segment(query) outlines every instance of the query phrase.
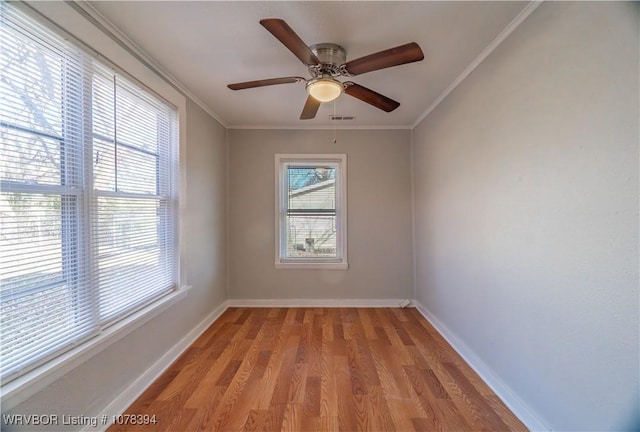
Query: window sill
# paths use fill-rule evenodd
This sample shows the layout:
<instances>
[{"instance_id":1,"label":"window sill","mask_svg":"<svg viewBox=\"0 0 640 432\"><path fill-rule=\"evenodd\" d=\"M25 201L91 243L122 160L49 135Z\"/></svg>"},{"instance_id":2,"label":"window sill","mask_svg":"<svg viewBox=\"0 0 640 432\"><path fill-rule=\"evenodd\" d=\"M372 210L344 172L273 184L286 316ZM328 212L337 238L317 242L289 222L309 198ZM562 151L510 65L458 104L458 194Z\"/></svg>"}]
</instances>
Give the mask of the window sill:
<instances>
[{"instance_id":1,"label":"window sill","mask_svg":"<svg viewBox=\"0 0 640 432\"><path fill-rule=\"evenodd\" d=\"M321 270L348 270L348 264L346 261L342 262L322 262L300 261L275 261L275 269L293 269L306 270L310 269Z\"/></svg>"},{"instance_id":2,"label":"window sill","mask_svg":"<svg viewBox=\"0 0 640 432\"><path fill-rule=\"evenodd\" d=\"M184 298L191 287L186 286L168 294L142 309L104 330L97 336L64 353L39 367L1 386L1 403L4 411L11 409L51 384L61 377L129 334Z\"/></svg>"}]
</instances>

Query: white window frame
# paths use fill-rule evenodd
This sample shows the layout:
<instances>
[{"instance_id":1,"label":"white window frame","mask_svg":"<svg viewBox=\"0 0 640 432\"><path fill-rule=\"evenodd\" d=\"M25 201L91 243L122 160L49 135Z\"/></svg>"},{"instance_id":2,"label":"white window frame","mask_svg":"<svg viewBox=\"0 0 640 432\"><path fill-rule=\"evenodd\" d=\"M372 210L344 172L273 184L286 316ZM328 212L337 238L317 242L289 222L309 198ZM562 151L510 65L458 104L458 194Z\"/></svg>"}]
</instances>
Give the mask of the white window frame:
<instances>
[{"instance_id":1,"label":"white window frame","mask_svg":"<svg viewBox=\"0 0 640 432\"><path fill-rule=\"evenodd\" d=\"M18 1L11 5L18 8L32 18L79 45L110 66L142 84L175 106L178 112L179 136L179 162L177 236L175 248L178 253L177 274L177 289L139 309L127 317L103 329L99 335L58 356L30 371L2 385L0 399L4 410L9 410L26 400L148 322L162 313L186 297L191 287L187 285L186 263L187 255L185 238L186 228L182 216L186 211L186 144L187 102L185 96L171 84L152 71L147 65L104 32L100 31L67 2L40 2L25 4ZM111 29L108 23L98 20L103 25Z\"/></svg>"},{"instance_id":2,"label":"white window frame","mask_svg":"<svg viewBox=\"0 0 640 432\"><path fill-rule=\"evenodd\" d=\"M275 269L311 269L348 270L347 251L347 154L275 154ZM302 165L324 165L336 166L335 178L336 208L336 257L286 257L286 216L288 196L286 173L289 166Z\"/></svg>"}]
</instances>

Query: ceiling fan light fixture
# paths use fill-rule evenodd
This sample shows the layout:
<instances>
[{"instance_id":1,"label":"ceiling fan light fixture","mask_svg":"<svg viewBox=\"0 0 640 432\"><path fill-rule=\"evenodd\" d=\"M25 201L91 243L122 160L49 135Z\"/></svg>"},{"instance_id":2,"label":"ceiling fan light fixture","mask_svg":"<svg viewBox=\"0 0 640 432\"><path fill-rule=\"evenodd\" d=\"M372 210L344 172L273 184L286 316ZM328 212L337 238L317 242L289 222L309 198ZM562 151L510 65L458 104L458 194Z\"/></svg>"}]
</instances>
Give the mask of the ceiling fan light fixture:
<instances>
[{"instance_id":1,"label":"ceiling fan light fixture","mask_svg":"<svg viewBox=\"0 0 640 432\"><path fill-rule=\"evenodd\" d=\"M323 103L332 101L339 97L344 92L344 87L342 83L330 77L322 77L310 81L306 86L307 93L315 99Z\"/></svg>"}]
</instances>

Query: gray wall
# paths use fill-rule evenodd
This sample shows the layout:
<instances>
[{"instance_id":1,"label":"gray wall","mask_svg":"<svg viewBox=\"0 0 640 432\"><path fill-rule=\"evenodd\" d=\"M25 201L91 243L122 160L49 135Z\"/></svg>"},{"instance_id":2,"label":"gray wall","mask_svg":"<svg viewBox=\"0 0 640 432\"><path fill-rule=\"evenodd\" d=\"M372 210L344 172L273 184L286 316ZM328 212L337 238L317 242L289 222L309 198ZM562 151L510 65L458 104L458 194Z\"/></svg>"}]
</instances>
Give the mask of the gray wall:
<instances>
[{"instance_id":1,"label":"gray wall","mask_svg":"<svg viewBox=\"0 0 640 432\"><path fill-rule=\"evenodd\" d=\"M615 430L638 425L639 337L638 210L638 115L638 4L627 3L544 3L414 130L414 144L417 299L488 366L553 430Z\"/></svg>"},{"instance_id":2,"label":"gray wall","mask_svg":"<svg viewBox=\"0 0 640 432\"><path fill-rule=\"evenodd\" d=\"M226 213L226 141L224 128L192 102L187 102L187 210L186 215L188 260L187 281L192 287L185 299L167 310L16 407L6 414L16 414L96 416L165 353L226 300L226 239L225 235ZM70 430L71 426L59 425L57 430ZM41 430L55 430L51 425ZM27 430L38 430L34 426Z\"/></svg>"},{"instance_id":3,"label":"gray wall","mask_svg":"<svg viewBox=\"0 0 640 432\"><path fill-rule=\"evenodd\" d=\"M413 297L411 209L410 134L407 130L339 130L337 144L333 143L333 130L229 130L229 299L396 299ZM274 157L276 153L347 153L348 239L348 270L295 270L274 268L275 184Z\"/></svg>"}]
</instances>

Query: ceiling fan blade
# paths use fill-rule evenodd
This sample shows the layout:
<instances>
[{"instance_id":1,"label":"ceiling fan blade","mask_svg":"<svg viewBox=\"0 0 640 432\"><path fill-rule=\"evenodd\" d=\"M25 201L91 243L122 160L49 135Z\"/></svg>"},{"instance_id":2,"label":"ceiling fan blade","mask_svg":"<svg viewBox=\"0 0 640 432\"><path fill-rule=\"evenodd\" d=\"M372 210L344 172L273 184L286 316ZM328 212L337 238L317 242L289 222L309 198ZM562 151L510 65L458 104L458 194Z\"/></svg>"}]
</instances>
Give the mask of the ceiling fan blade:
<instances>
[{"instance_id":1,"label":"ceiling fan blade","mask_svg":"<svg viewBox=\"0 0 640 432\"><path fill-rule=\"evenodd\" d=\"M313 65L320 64L320 60L316 56L311 50L284 20L280 19L263 19L259 22L297 57L306 65Z\"/></svg>"},{"instance_id":2,"label":"ceiling fan blade","mask_svg":"<svg viewBox=\"0 0 640 432\"><path fill-rule=\"evenodd\" d=\"M294 83L305 81L305 79L301 77L284 77L280 78L275 78L244 82L239 83L229 84L227 87L233 90L238 90L266 86L281 84Z\"/></svg>"},{"instance_id":3,"label":"ceiling fan blade","mask_svg":"<svg viewBox=\"0 0 640 432\"><path fill-rule=\"evenodd\" d=\"M400 106L400 103L389 98L365 87L359 85L352 82L345 82L345 93L360 100L372 105L373 106L387 112L391 112Z\"/></svg>"},{"instance_id":4,"label":"ceiling fan blade","mask_svg":"<svg viewBox=\"0 0 640 432\"><path fill-rule=\"evenodd\" d=\"M316 118L315 117L321 103L317 100L311 96L308 96L301 114L300 119L303 120Z\"/></svg>"},{"instance_id":5,"label":"ceiling fan blade","mask_svg":"<svg viewBox=\"0 0 640 432\"><path fill-rule=\"evenodd\" d=\"M412 42L407 44L392 48L372 54L347 62L344 66L350 75L357 75L377 70L423 60L425 56L417 43Z\"/></svg>"}]
</instances>

